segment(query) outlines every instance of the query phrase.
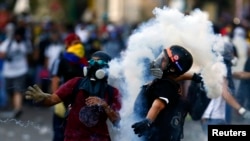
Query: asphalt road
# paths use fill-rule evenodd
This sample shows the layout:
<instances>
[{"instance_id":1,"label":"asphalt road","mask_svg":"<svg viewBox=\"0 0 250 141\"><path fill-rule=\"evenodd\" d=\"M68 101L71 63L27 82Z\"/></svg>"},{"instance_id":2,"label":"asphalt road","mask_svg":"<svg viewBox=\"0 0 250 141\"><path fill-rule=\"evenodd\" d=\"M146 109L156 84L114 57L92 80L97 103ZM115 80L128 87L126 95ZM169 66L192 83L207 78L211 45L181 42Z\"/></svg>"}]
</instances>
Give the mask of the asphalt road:
<instances>
[{"instance_id":1,"label":"asphalt road","mask_svg":"<svg viewBox=\"0 0 250 141\"><path fill-rule=\"evenodd\" d=\"M28 105L24 105L23 113L19 119L0 119L0 141L52 141L53 132L52 129L52 112L53 112L51 107L49 108L36 107ZM187 118L185 123L184 130L184 139L181 141L206 141L206 136L205 138L203 133L202 135L201 127L199 121L193 121L188 118ZM234 118L233 123L236 124L250 124L250 121L247 121L240 118Z\"/></svg>"},{"instance_id":2,"label":"asphalt road","mask_svg":"<svg viewBox=\"0 0 250 141\"><path fill-rule=\"evenodd\" d=\"M52 127L52 108L31 107L31 106L26 105L23 109L23 113L19 119L5 119L1 118L0 121L0 141L52 141L52 134L53 136Z\"/></svg>"}]
</instances>

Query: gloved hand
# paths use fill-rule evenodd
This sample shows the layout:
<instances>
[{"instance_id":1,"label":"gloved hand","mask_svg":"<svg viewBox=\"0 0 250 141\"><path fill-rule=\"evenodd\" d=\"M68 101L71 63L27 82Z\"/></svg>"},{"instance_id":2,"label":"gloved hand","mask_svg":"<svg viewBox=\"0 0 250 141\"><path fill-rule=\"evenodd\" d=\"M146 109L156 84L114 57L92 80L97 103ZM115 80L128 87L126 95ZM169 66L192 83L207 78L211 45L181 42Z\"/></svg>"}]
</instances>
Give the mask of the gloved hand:
<instances>
[{"instance_id":1,"label":"gloved hand","mask_svg":"<svg viewBox=\"0 0 250 141\"><path fill-rule=\"evenodd\" d=\"M238 110L239 114L240 114L244 117L242 118L249 119L250 119L250 111L246 110L246 109L242 107Z\"/></svg>"},{"instance_id":2,"label":"gloved hand","mask_svg":"<svg viewBox=\"0 0 250 141\"><path fill-rule=\"evenodd\" d=\"M154 61L153 60L150 64L150 70L151 74L157 78L160 78L158 79L162 78L163 72L159 67L155 67L156 62Z\"/></svg>"},{"instance_id":3,"label":"gloved hand","mask_svg":"<svg viewBox=\"0 0 250 141\"><path fill-rule=\"evenodd\" d=\"M196 74L198 73L194 73L192 77L192 80L197 83L201 83L203 78L202 77L200 73Z\"/></svg>"},{"instance_id":4,"label":"gloved hand","mask_svg":"<svg viewBox=\"0 0 250 141\"><path fill-rule=\"evenodd\" d=\"M163 72L160 68L150 68L150 70L151 74L157 78L160 78L158 79L162 78Z\"/></svg>"},{"instance_id":5,"label":"gloved hand","mask_svg":"<svg viewBox=\"0 0 250 141\"><path fill-rule=\"evenodd\" d=\"M25 93L25 98L28 100L32 100L30 99L34 100L35 103L38 103L42 101L46 98L50 96L50 94L46 93L45 93L40 89L38 85L34 84L36 85L31 86L30 85Z\"/></svg>"},{"instance_id":6,"label":"gloved hand","mask_svg":"<svg viewBox=\"0 0 250 141\"><path fill-rule=\"evenodd\" d=\"M152 120L151 122L149 119L145 119L132 125L132 128L134 128L134 133L139 135L137 136L140 137L144 135L148 135L150 131L149 130L152 124Z\"/></svg>"}]
</instances>

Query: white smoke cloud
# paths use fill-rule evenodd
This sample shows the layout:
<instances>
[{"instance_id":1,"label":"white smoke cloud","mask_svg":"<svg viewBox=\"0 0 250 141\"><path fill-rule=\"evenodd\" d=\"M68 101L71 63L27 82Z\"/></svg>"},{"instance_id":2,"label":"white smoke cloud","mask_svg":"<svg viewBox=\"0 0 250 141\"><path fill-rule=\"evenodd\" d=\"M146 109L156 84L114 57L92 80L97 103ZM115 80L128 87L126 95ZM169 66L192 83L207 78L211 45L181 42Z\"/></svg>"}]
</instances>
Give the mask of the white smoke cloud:
<instances>
[{"instance_id":1,"label":"white smoke cloud","mask_svg":"<svg viewBox=\"0 0 250 141\"><path fill-rule=\"evenodd\" d=\"M245 34L246 34L243 28L241 27L236 27L234 30L234 35L232 41L235 46L237 50L238 56L237 64L232 68L234 72L235 71L242 71L244 70L244 66L247 59L248 49L250 46L250 44L246 41Z\"/></svg>"},{"instance_id":2,"label":"white smoke cloud","mask_svg":"<svg viewBox=\"0 0 250 141\"><path fill-rule=\"evenodd\" d=\"M109 76L112 84L118 87L122 94L122 108L120 112L122 119L120 128L116 130L111 130L113 141L138 141L139 139L133 132L131 125L137 121L131 115L133 111L133 105L141 86L153 77L148 73L149 67L149 62L153 61L159 54L161 50L174 44L182 46L189 50L193 56L194 60L194 64L190 71L194 70L194 66L197 66L202 69L201 73L207 88L209 97L217 97L221 92L221 84L226 71L224 66L221 62L220 57L215 57L215 53L212 53L212 49L218 52L223 51L223 45L220 41L220 36L213 34L212 23L208 19L208 14L197 9L191 12L190 15L185 15L176 9L172 9L167 7L161 8L156 8L152 11L155 17L141 24L129 38L127 49L122 54L121 58L117 59L113 59L110 63Z\"/></svg>"}]
</instances>

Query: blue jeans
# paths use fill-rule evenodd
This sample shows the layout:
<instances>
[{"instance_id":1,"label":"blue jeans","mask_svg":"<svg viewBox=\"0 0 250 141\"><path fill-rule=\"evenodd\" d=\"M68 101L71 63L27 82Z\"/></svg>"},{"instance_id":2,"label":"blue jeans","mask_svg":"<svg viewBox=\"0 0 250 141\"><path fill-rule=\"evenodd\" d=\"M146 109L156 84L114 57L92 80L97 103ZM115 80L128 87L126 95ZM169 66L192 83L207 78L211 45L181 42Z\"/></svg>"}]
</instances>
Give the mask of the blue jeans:
<instances>
[{"instance_id":1,"label":"blue jeans","mask_svg":"<svg viewBox=\"0 0 250 141\"><path fill-rule=\"evenodd\" d=\"M7 105L8 100L8 96L6 94L5 85L5 81L2 75L2 73L0 70L0 107L6 107Z\"/></svg>"},{"instance_id":2,"label":"blue jeans","mask_svg":"<svg viewBox=\"0 0 250 141\"><path fill-rule=\"evenodd\" d=\"M201 125L202 129L207 136L208 134L208 125L226 125L227 124L226 120L222 119L201 119Z\"/></svg>"},{"instance_id":3,"label":"blue jeans","mask_svg":"<svg viewBox=\"0 0 250 141\"><path fill-rule=\"evenodd\" d=\"M53 114L53 133L54 131L53 136L53 141L63 141L64 139L64 128L65 128L63 124L64 124L65 120L64 118L59 117L55 114Z\"/></svg>"}]
</instances>

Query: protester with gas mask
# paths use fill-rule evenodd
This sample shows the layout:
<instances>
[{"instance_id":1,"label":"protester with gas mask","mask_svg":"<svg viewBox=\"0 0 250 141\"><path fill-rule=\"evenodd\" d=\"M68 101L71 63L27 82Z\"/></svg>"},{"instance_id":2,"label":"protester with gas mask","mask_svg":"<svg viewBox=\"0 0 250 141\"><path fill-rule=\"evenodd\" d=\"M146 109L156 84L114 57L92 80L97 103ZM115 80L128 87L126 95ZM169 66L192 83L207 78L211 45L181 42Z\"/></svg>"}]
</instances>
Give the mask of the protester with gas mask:
<instances>
[{"instance_id":1,"label":"protester with gas mask","mask_svg":"<svg viewBox=\"0 0 250 141\"><path fill-rule=\"evenodd\" d=\"M135 101L134 108L134 113L136 118L141 121L135 123L131 126L134 130L134 133L143 138L144 141L180 141L183 137L183 127L185 120L186 116L190 111L191 105L189 99L184 95L179 82L183 80L191 80L199 83L203 81L201 75L196 73L186 73L191 67L193 63L193 59L191 54L184 48L178 45L174 45L165 49L161 53L151 64L151 68L150 68L152 75L156 77L151 83L143 85L141 90ZM224 103L226 102L236 110L241 115L246 119L250 119L250 112L240 105L234 98L230 93L225 79L223 83L223 88L222 93L220 97L224 99ZM215 111L218 118L218 113L221 115L225 114L225 110L218 112L218 110L208 110L211 111ZM217 101L218 98L213 98L210 103L213 103L213 101ZM204 124L203 128L207 128L208 124ZM207 115L205 110L203 117ZM209 123L212 119L207 118ZM215 117L215 114L211 114L209 115ZM219 105L217 104L208 104L211 105ZM222 118L221 120L226 120Z\"/></svg>"},{"instance_id":2,"label":"protester with gas mask","mask_svg":"<svg viewBox=\"0 0 250 141\"><path fill-rule=\"evenodd\" d=\"M65 83L60 86L53 94L44 93L37 85L29 86L26 92L26 99L32 100L36 103L46 106L51 106L61 102L69 103L72 106L68 114L64 135L64 141L77 141L75 140L84 141L98 140L105 141L109 141L111 140L108 129L107 122L107 118L112 122L114 126L118 126L120 120L120 116L119 111L121 107L121 96L118 89L108 84L108 70L109 66L108 64L111 59L109 55L102 51L98 51L93 54L91 58L88 62L88 66L84 66L84 74L87 76L81 77L75 77L69 80Z\"/></svg>"},{"instance_id":3,"label":"protester with gas mask","mask_svg":"<svg viewBox=\"0 0 250 141\"><path fill-rule=\"evenodd\" d=\"M133 124L132 127L135 134L142 138L146 141L180 141L183 136L183 127L186 116L189 110L188 102L183 94L182 95L180 84L175 80L181 76L190 69L193 63L193 58L189 51L182 47L178 45L173 45L165 48L161 53L151 64L151 72L156 78L150 83L143 86L141 91L137 97L134 106L134 113L136 117L140 121Z\"/></svg>"}]
</instances>

